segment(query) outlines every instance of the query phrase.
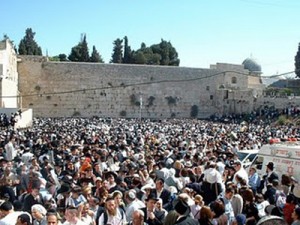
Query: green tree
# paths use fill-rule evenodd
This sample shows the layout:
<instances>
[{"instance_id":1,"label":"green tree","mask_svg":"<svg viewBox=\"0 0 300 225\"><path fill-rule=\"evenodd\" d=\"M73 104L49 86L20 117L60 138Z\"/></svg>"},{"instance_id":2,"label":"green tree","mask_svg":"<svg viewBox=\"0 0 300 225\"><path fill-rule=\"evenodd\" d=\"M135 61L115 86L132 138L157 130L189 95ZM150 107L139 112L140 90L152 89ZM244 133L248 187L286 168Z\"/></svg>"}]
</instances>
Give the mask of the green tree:
<instances>
[{"instance_id":1,"label":"green tree","mask_svg":"<svg viewBox=\"0 0 300 225\"><path fill-rule=\"evenodd\" d=\"M88 62L90 58L89 55L88 45L86 39L86 35L84 34L82 39L81 46L81 61L84 62Z\"/></svg>"},{"instance_id":2,"label":"green tree","mask_svg":"<svg viewBox=\"0 0 300 225\"><path fill-rule=\"evenodd\" d=\"M67 56L66 54L60 54L58 55L59 61L68 61Z\"/></svg>"},{"instance_id":3,"label":"green tree","mask_svg":"<svg viewBox=\"0 0 300 225\"><path fill-rule=\"evenodd\" d=\"M113 63L122 63L123 55L123 44L122 46L123 40L118 38L119 39L116 39L113 43L114 47L113 48L112 58L110 62Z\"/></svg>"},{"instance_id":4,"label":"green tree","mask_svg":"<svg viewBox=\"0 0 300 225\"><path fill-rule=\"evenodd\" d=\"M130 64L128 63L133 63L133 50L132 52L131 48L128 44L128 39L126 35L124 38L124 52L123 63Z\"/></svg>"},{"instance_id":5,"label":"green tree","mask_svg":"<svg viewBox=\"0 0 300 225\"><path fill-rule=\"evenodd\" d=\"M86 35L84 34L82 34L81 41L75 46L71 49L71 52L68 58L70 61L83 62L89 62L90 56L89 58L89 54L88 45L86 39Z\"/></svg>"},{"instance_id":6,"label":"green tree","mask_svg":"<svg viewBox=\"0 0 300 225\"><path fill-rule=\"evenodd\" d=\"M25 34L24 38L20 41L19 45L18 52L20 55L42 55L42 51L40 46L38 46L37 42L34 40L35 32L33 32L31 28L27 28Z\"/></svg>"},{"instance_id":7,"label":"green tree","mask_svg":"<svg viewBox=\"0 0 300 225\"><path fill-rule=\"evenodd\" d=\"M93 46L93 48L90 59L90 62L95 62L104 63L104 61L97 50L95 46Z\"/></svg>"},{"instance_id":8,"label":"green tree","mask_svg":"<svg viewBox=\"0 0 300 225\"><path fill-rule=\"evenodd\" d=\"M159 54L153 53L153 52L151 48L146 46L145 43L142 43L141 46L141 48L137 50L137 51L133 53L133 63L140 64L156 65L160 65L160 61L161 57Z\"/></svg>"},{"instance_id":9,"label":"green tree","mask_svg":"<svg viewBox=\"0 0 300 225\"><path fill-rule=\"evenodd\" d=\"M300 44L299 42L298 48L297 55L296 53L295 60L295 70L296 76L300 78Z\"/></svg>"},{"instance_id":10,"label":"green tree","mask_svg":"<svg viewBox=\"0 0 300 225\"><path fill-rule=\"evenodd\" d=\"M68 58L70 61L79 62L81 61L81 43L79 43L79 44L73 47L72 47L70 55L69 54Z\"/></svg>"},{"instance_id":11,"label":"green tree","mask_svg":"<svg viewBox=\"0 0 300 225\"><path fill-rule=\"evenodd\" d=\"M160 61L160 65L166 65L175 66L179 66L180 61L178 57L178 54L176 50L172 45L171 42L168 42L162 39L160 43L155 45L152 45L151 48L154 54L159 54L161 57Z\"/></svg>"}]
</instances>

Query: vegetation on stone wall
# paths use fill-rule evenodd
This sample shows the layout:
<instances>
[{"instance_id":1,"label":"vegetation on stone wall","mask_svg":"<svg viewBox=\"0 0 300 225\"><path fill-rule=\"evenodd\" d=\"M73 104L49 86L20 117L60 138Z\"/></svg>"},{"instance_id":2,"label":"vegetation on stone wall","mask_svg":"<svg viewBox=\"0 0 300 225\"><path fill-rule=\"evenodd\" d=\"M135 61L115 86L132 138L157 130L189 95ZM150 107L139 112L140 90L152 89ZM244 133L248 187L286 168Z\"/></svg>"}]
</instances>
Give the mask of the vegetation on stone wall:
<instances>
[{"instance_id":1,"label":"vegetation on stone wall","mask_svg":"<svg viewBox=\"0 0 300 225\"><path fill-rule=\"evenodd\" d=\"M178 104L177 103L177 98L172 96L167 96L169 97L165 97L167 101L169 106L174 105Z\"/></svg>"},{"instance_id":2,"label":"vegetation on stone wall","mask_svg":"<svg viewBox=\"0 0 300 225\"><path fill-rule=\"evenodd\" d=\"M123 110L120 112L120 116L125 117L126 117L127 113L125 110Z\"/></svg>"},{"instance_id":3,"label":"vegetation on stone wall","mask_svg":"<svg viewBox=\"0 0 300 225\"><path fill-rule=\"evenodd\" d=\"M273 87L269 87L264 91L267 96L291 96L292 93L295 93L296 95L295 91L289 88L281 88Z\"/></svg>"},{"instance_id":4,"label":"vegetation on stone wall","mask_svg":"<svg viewBox=\"0 0 300 225\"><path fill-rule=\"evenodd\" d=\"M77 117L81 116L81 113L78 111L74 111L73 115L71 116Z\"/></svg>"},{"instance_id":5,"label":"vegetation on stone wall","mask_svg":"<svg viewBox=\"0 0 300 225\"><path fill-rule=\"evenodd\" d=\"M150 107L154 105L155 96L154 98L154 96L150 96L147 100L148 102L147 106Z\"/></svg>"},{"instance_id":6,"label":"vegetation on stone wall","mask_svg":"<svg viewBox=\"0 0 300 225\"><path fill-rule=\"evenodd\" d=\"M279 116L278 120L275 122L279 125L286 125L290 123L291 121L284 115L280 115L282 116Z\"/></svg>"},{"instance_id":7,"label":"vegetation on stone wall","mask_svg":"<svg viewBox=\"0 0 300 225\"><path fill-rule=\"evenodd\" d=\"M138 97L134 94L133 93L130 97L130 101L131 105L136 106L140 106L140 102Z\"/></svg>"},{"instance_id":8,"label":"vegetation on stone wall","mask_svg":"<svg viewBox=\"0 0 300 225\"><path fill-rule=\"evenodd\" d=\"M190 114L192 118L197 118L199 111L199 109L197 105L193 105L191 108L191 110Z\"/></svg>"},{"instance_id":9,"label":"vegetation on stone wall","mask_svg":"<svg viewBox=\"0 0 300 225\"><path fill-rule=\"evenodd\" d=\"M42 88L38 85L36 85L34 89L37 91L40 91L41 89Z\"/></svg>"}]
</instances>

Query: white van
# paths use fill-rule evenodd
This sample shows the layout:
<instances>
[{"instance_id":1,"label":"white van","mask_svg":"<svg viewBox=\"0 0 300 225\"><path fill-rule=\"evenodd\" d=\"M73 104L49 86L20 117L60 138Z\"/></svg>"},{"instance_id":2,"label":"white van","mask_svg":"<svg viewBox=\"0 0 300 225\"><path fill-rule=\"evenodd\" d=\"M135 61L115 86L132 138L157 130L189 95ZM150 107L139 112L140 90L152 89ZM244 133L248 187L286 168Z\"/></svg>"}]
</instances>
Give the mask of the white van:
<instances>
[{"instance_id":1,"label":"white van","mask_svg":"<svg viewBox=\"0 0 300 225\"><path fill-rule=\"evenodd\" d=\"M256 168L259 175L263 175L266 174L266 165L270 162L274 162L274 171L276 171L279 176L280 181L282 174L286 174L294 177L298 181L300 181L300 142L280 142L278 143L263 145L259 151L256 158L253 162L251 166Z\"/></svg>"},{"instance_id":2,"label":"white van","mask_svg":"<svg viewBox=\"0 0 300 225\"><path fill-rule=\"evenodd\" d=\"M254 149L250 150L241 150L237 151L237 156L239 160L240 161L241 161L244 168L247 169L251 166L253 162L256 158L259 151L259 149Z\"/></svg>"}]
</instances>

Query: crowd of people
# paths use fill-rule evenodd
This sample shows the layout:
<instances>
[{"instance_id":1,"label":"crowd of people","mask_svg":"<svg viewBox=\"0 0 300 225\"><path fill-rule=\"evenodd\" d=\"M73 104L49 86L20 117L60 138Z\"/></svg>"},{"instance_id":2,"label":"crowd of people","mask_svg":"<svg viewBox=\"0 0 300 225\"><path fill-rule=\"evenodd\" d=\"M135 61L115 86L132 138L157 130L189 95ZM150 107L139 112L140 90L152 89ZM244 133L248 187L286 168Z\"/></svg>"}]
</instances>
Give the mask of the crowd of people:
<instances>
[{"instance_id":1,"label":"crowd of people","mask_svg":"<svg viewBox=\"0 0 300 225\"><path fill-rule=\"evenodd\" d=\"M300 224L299 194L294 191L297 180L287 174L279 175L273 162L268 162L266 174L258 175L254 166L247 171L237 157L237 150L258 149L269 142L270 138L285 139L291 137L300 139L300 126L274 126L270 124L232 123L220 123L213 121L178 119L154 121L149 120L88 118L41 118L35 119L31 128L19 130L9 127L0 131L0 225L54 225L58 224L69 225L114 225L127 224L140 225L144 224L153 225L190 224L212 225L293 224Z\"/></svg>"}]
</instances>

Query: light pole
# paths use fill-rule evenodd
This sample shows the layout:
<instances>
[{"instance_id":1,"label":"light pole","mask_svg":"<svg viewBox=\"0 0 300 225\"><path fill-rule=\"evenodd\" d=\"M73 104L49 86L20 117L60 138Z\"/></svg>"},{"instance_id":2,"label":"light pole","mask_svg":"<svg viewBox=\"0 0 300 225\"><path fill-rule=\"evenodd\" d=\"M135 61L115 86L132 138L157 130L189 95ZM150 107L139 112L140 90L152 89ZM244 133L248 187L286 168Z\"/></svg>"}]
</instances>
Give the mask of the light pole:
<instances>
[{"instance_id":1,"label":"light pole","mask_svg":"<svg viewBox=\"0 0 300 225\"><path fill-rule=\"evenodd\" d=\"M142 119L142 107L143 103L142 94L140 94L140 122Z\"/></svg>"}]
</instances>

